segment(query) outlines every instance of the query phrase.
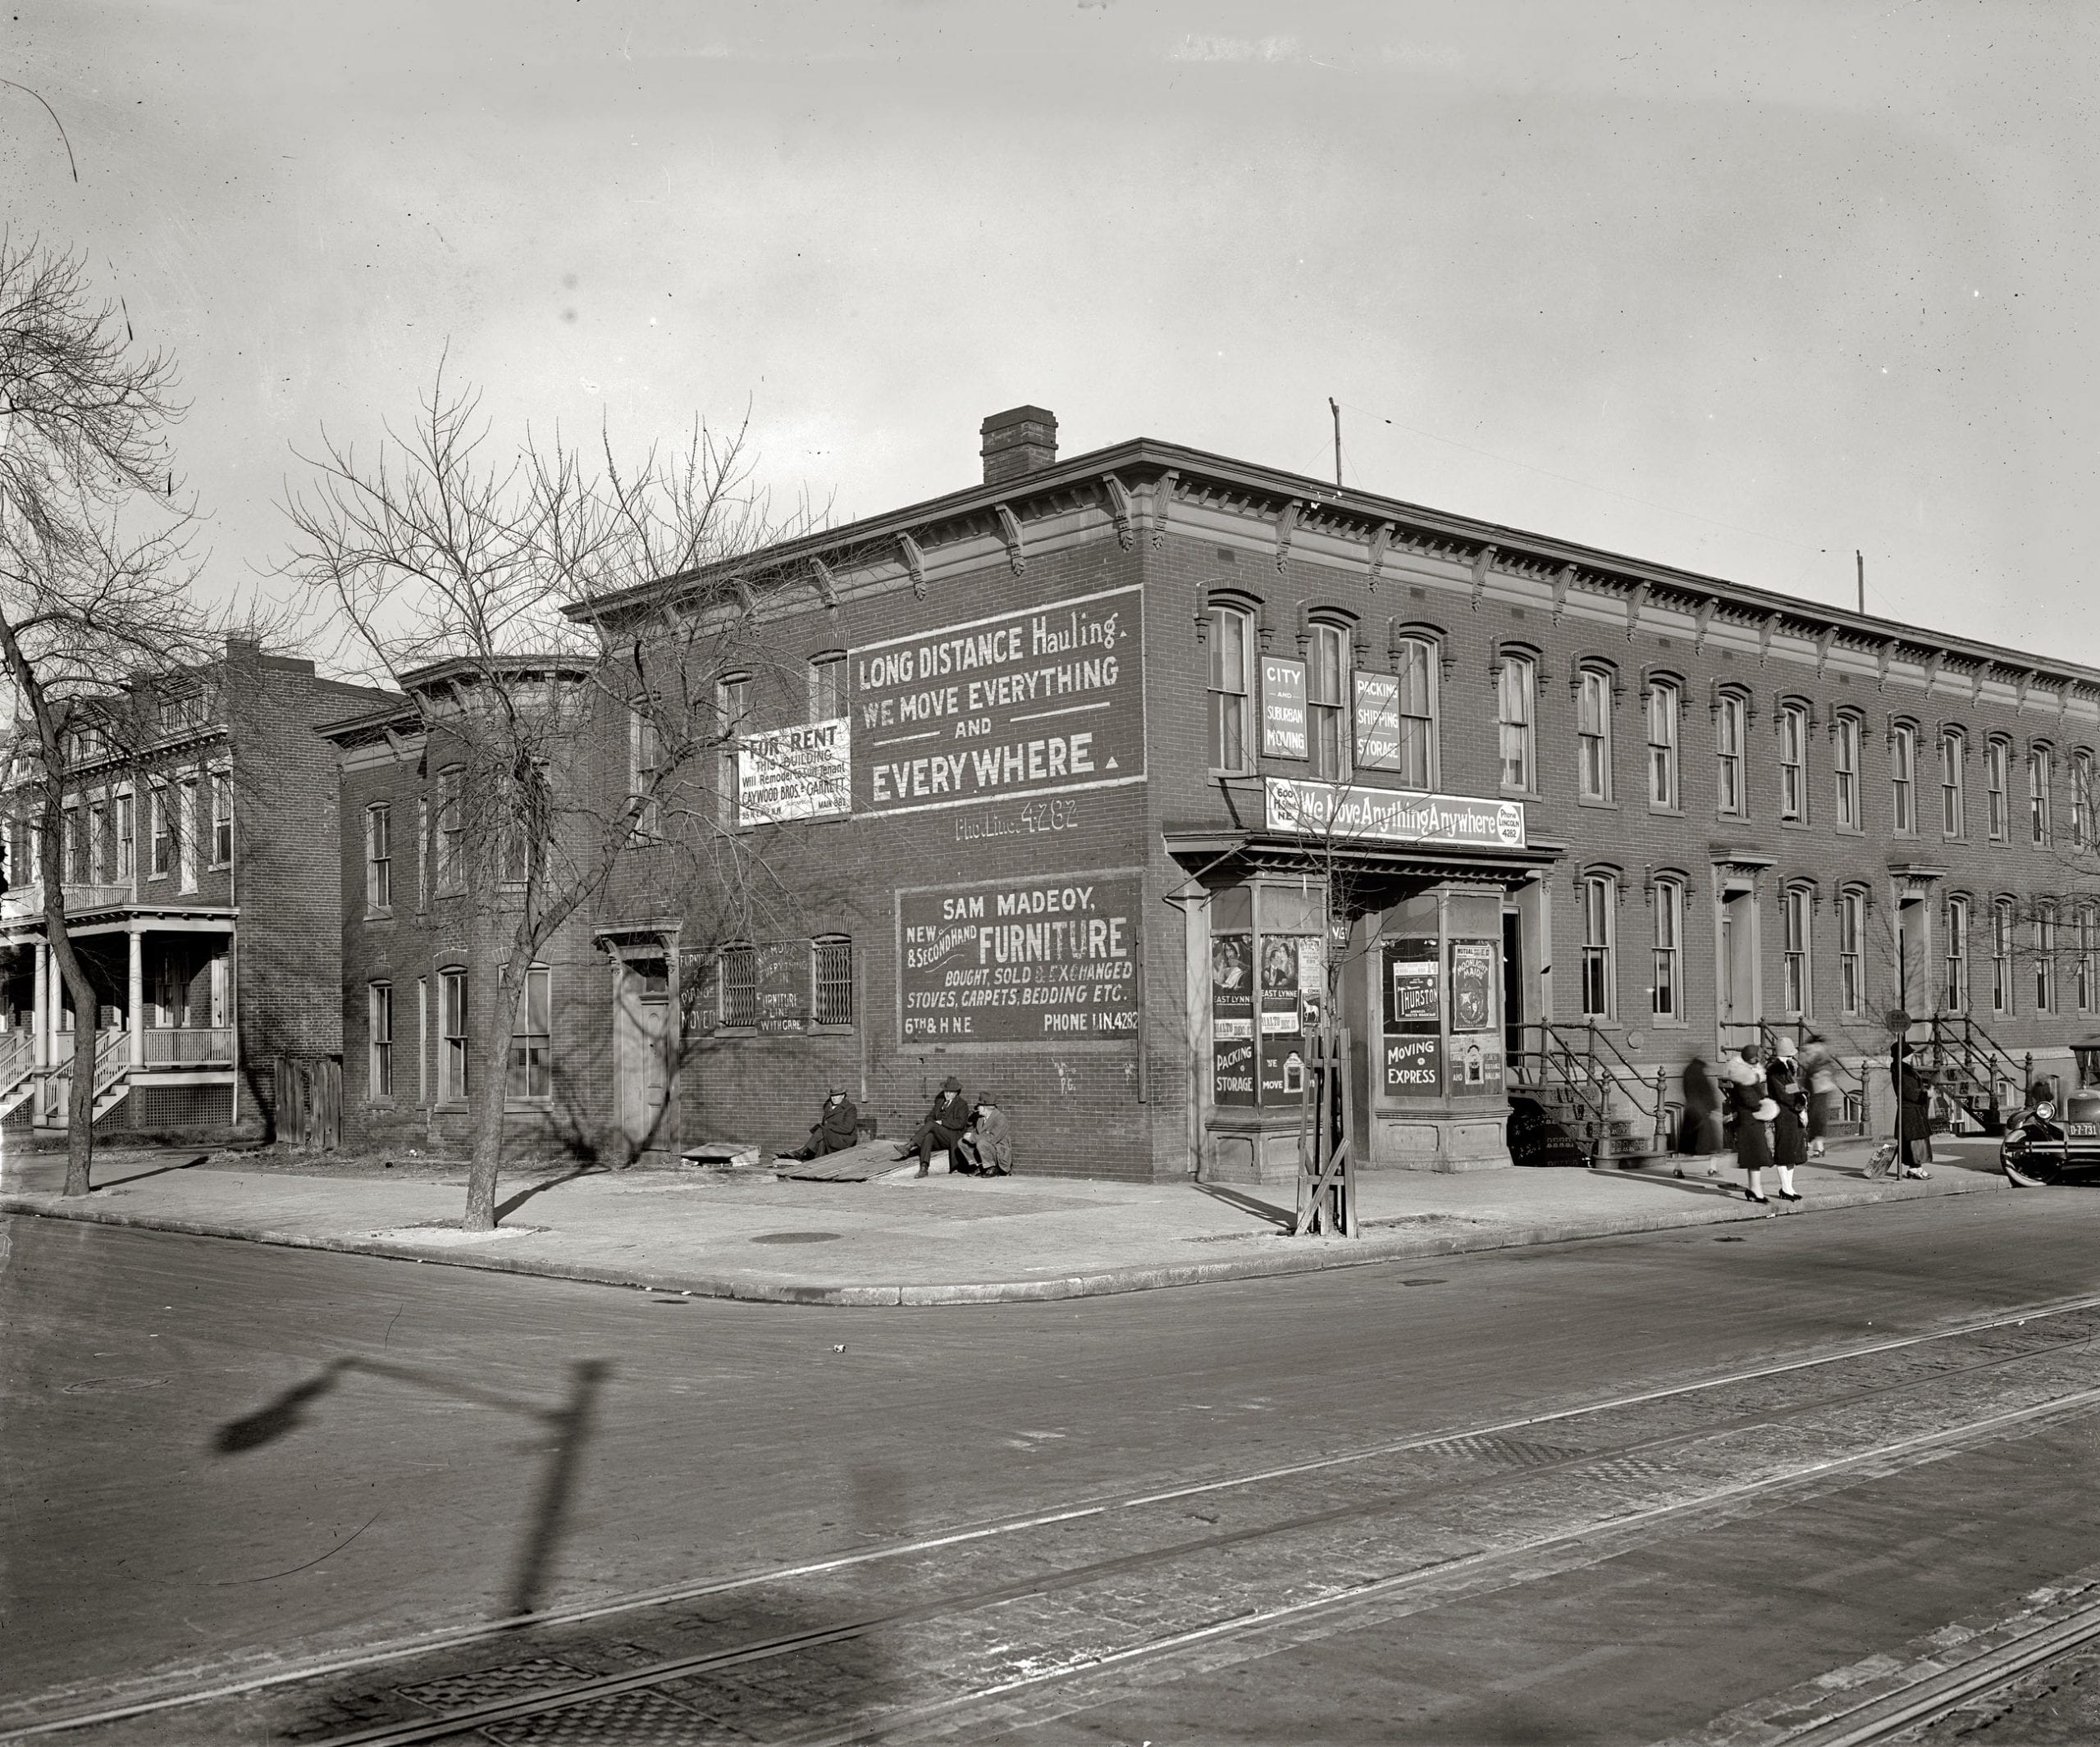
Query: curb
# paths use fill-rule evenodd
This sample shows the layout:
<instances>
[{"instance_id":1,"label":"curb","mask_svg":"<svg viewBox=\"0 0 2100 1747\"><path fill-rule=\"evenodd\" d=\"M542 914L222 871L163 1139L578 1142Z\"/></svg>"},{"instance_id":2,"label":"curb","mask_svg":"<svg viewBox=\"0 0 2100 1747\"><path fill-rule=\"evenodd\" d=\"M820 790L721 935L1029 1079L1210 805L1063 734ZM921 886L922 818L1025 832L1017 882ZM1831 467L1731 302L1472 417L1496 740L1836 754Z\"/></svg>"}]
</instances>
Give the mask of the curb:
<instances>
[{"instance_id":1,"label":"curb","mask_svg":"<svg viewBox=\"0 0 2100 1747\"><path fill-rule=\"evenodd\" d=\"M1289 1276L1417 1257L1441 1257L1781 1217L1906 1201L2009 1190L2002 1175L1965 1172L1961 1178L1941 1178L1934 1188L1905 1183L1833 1192L1790 1214L1752 1212L1746 1203L1568 1223L1504 1226L1437 1234L1380 1234L1375 1226L1358 1239L1294 1239L1292 1249L1217 1261L1134 1266L1044 1279L939 1284L795 1284L644 1269L616 1269L544 1258L432 1252L378 1240L300 1234L84 1206L64 1206L57 1197L0 1196L0 1212L535 1277L746 1302L834 1307L909 1307L1050 1302L1237 1280Z\"/></svg>"}]
</instances>

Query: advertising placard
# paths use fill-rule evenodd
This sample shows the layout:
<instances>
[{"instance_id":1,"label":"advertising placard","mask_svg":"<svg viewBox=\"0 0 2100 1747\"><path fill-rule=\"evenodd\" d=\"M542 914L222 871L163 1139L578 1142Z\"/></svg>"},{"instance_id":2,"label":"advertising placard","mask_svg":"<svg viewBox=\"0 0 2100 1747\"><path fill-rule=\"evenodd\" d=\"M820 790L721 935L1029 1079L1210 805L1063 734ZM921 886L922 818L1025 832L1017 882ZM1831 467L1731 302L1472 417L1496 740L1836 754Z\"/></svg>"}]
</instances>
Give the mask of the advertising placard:
<instances>
[{"instance_id":1,"label":"advertising placard","mask_svg":"<svg viewBox=\"0 0 2100 1747\"><path fill-rule=\"evenodd\" d=\"M1133 587L1031 607L852 650L851 809L858 815L894 814L1142 781L1144 773L1142 591Z\"/></svg>"},{"instance_id":2,"label":"advertising placard","mask_svg":"<svg viewBox=\"0 0 2100 1747\"><path fill-rule=\"evenodd\" d=\"M782 822L843 816L850 811L850 717L742 736L736 745L738 828Z\"/></svg>"},{"instance_id":3,"label":"advertising placard","mask_svg":"<svg viewBox=\"0 0 2100 1747\"><path fill-rule=\"evenodd\" d=\"M968 1044L1064 1046L1135 1038L1141 1004L1137 951L1141 909L1139 875L1121 871L1022 877L1010 880L901 891L897 893L900 1034L902 1041Z\"/></svg>"},{"instance_id":4,"label":"advertising placard","mask_svg":"<svg viewBox=\"0 0 2100 1747\"><path fill-rule=\"evenodd\" d=\"M1495 1026L1495 969L1496 953L1495 944L1486 941L1454 941L1451 946L1452 1031L1457 1033L1489 1031Z\"/></svg>"},{"instance_id":5,"label":"advertising placard","mask_svg":"<svg viewBox=\"0 0 2100 1747\"><path fill-rule=\"evenodd\" d=\"M811 956L808 941L763 943L757 950L759 1031L771 1033L798 1033L808 1031L811 1009Z\"/></svg>"},{"instance_id":6,"label":"advertising placard","mask_svg":"<svg viewBox=\"0 0 2100 1747\"><path fill-rule=\"evenodd\" d=\"M1384 1008L1386 1030L1390 1031L1423 1023L1436 1029L1440 1017L1440 981L1436 941L1431 937L1403 937L1388 941L1385 945L1386 983Z\"/></svg>"},{"instance_id":7,"label":"advertising placard","mask_svg":"<svg viewBox=\"0 0 2100 1747\"><path fill-rule=\"evenodd\" d=\"M1354 675L1355 727L1354 759L1358 769L1396 769L1401 768L1399 725L1399 679L1394 675L1358 671Z\"/></svg>"},{"instance_id":8,"label":"advertising placard","mask_svg":"<svg viewBox=\"0 0 2100 1747\"><path fill-rule=\"evenodd\" d=\"M1523 803L1516 801L1479 799L1336 785L1271 777L1265 780L1267 828L1324 837L1459 846L1518 848L1527 843Z\"/></svg>"},{"instance_id":9,"label":"advertising placard","mask_svg":"<svg viewBox=\"0 0 2100 1747\"><path fill-rule=\"evenodd\" d=\"M1257 1102L1254 1029L1256 974L1253 960L1253 937L1251 933L1235 932L1214 934L1212 942L1212 1013L1214 1103L1251 1106Z\"/></svg>"},{"instance_id":10,"label":"advertising placard","mask_svg":"<svg viewBox=\"0 0 2100 1747\"><path fill-rule=\"evenodd\" d=\"M1302 660L1263 656L1261 660L1262 751L1264 756L1303 759L1308 757L1306 668Z\"/></svg>"},{"instance_id":11,"label":"advertising placard","mask_svg":"<svg viewBox=\"0 0 2100 1747\"><path fill-rule=\"evenodd\" d=\"M1434 1098L1440 1097L1443 1090L1443 1041L1439 1035L1429 1034L1413 1036L1387 1036L1383 1041L1383 1089L1387 1097Z\"/></svg>"}]
</instances>

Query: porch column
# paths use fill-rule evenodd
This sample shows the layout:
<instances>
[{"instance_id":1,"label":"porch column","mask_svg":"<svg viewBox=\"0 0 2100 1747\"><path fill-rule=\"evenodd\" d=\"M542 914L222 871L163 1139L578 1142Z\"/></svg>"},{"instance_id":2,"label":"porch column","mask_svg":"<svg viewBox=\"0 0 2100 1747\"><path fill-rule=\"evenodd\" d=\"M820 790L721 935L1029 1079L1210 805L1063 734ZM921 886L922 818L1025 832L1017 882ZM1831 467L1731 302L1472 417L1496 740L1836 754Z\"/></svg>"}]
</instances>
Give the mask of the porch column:
<instances>
[{"instance_id":1,"label":"porch column","mask_svg":"<svg viewBox=\"0 0 2100 1747\"><path fill-rule=\"evenodd\" d=\"M46 941L39 938L34 944L34 974L33 1028L33 1057L37 1066L49 1066L51 1060L50 1039L48 1029L52 1020L48 983L50 967L49 947Z\"/></svg>"},{"instance_id":2,"label":"porch column","mask_svg":"<svg viewBox=\"0 0 2100 1747\"><path fill-rule=\"evenodd\" d=\"M127 926L128 964L128 1014L130 1033L129 1060L135 1068L144 1065L143 989L143 935L140 924L135 919Z\"/></svg>"}]
</instances>

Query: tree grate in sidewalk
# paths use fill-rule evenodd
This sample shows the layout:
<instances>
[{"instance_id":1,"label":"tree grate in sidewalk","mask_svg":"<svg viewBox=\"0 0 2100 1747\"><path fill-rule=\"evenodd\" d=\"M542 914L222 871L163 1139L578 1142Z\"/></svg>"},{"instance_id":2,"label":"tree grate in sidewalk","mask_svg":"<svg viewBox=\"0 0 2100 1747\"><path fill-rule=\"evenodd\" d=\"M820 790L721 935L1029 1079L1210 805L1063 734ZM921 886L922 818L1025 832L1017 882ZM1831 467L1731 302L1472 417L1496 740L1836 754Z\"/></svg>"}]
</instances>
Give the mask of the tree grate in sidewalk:
<instances>
[{"instance_id":1,"label":"tree grate in sidewalk","mask_svg":"<svg viewBox=\"0 0 2100 1747\"><path fill-rule=\"evenodd\" d=\"M555 1658L535 1658L515 1663L445 1676L397 1689L401 1695L441 1713L525 1696L591 1677L591 1671Z\"/></svg>"}]
</instances>

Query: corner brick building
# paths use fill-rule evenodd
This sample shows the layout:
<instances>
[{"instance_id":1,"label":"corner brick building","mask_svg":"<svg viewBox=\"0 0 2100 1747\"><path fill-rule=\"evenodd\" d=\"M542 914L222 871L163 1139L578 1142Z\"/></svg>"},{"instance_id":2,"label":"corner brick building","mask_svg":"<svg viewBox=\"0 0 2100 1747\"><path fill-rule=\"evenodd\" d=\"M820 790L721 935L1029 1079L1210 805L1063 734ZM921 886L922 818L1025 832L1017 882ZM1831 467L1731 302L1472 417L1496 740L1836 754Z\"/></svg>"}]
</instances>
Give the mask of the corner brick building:
<instances>
[{"instance_id":1,"label":"corner brick building","mask_svg":"<svg viewBox=\"0 0 2100 1747\"><path fill-rule=\"evenodd\" d=\"M635 850L550 976L551 1054L581 1133L796 1143L834 1084L901 1135L950 1073L1008 1110L1024 1172L1254 1179L1294 1172L1307 1028L1328 1004L1350 1033L1365 1165L1455 1170L1508 1162L1512 1095L1543 1105L1605 1157L1669 1144L1685 1065L1775 1031L1821 1030L1845 1057L1851 1115L1885 1122L1889 1010L1916 1017L1950 1121L1985 1121L2026 1074L2062 1074L2100 999L2092 764L2100 732L2100 671L1947 636L1147 439L1060 461L1052 415L1026 407L984 422L981 484L770 550L751 577L769 659L719 680L717 705L742 737L723 782L737 830L793 887L800 923L783 937L719 942L685 910L654 847ZM398 1003L390 1098L369 1083L374 925L351 914L368 874L345 841L346 1096L372 1120L405 1111ZM669 582L597 603L605 623L632 633L693 606L690 582ZM364 807L372 768L347 772L345 810ZM422 944L386 978L436 976ZM412 1078L436 1083L427 1023Z\"/></svg>"},{"instance_id":2,"label":"corner brick building","mask_svg":"<svg viewBox=\"0 0 2100 1747\"><path fill-rule=\"evenodd\" d=\"M267 654L254 642L229 638L223 659L196 668L135 677L126 687L75 709L66 737L63 841L46 846L33 823L41 803L41 774L18 763L5 798L9 887L0 914L0 1110L10 1126L64 1127L71 1089L73 1029L80 1023L44 937L43 880L54 875L63 883L69 932L96 987L98 1066L94 1094L96 1132L216 1136L267 1131L274 1118L278 1065L322 1068L341 1052L336 750L314 731L319 723L385 694L317 677L312 661Z\"/></svg>"}]
</instances>

